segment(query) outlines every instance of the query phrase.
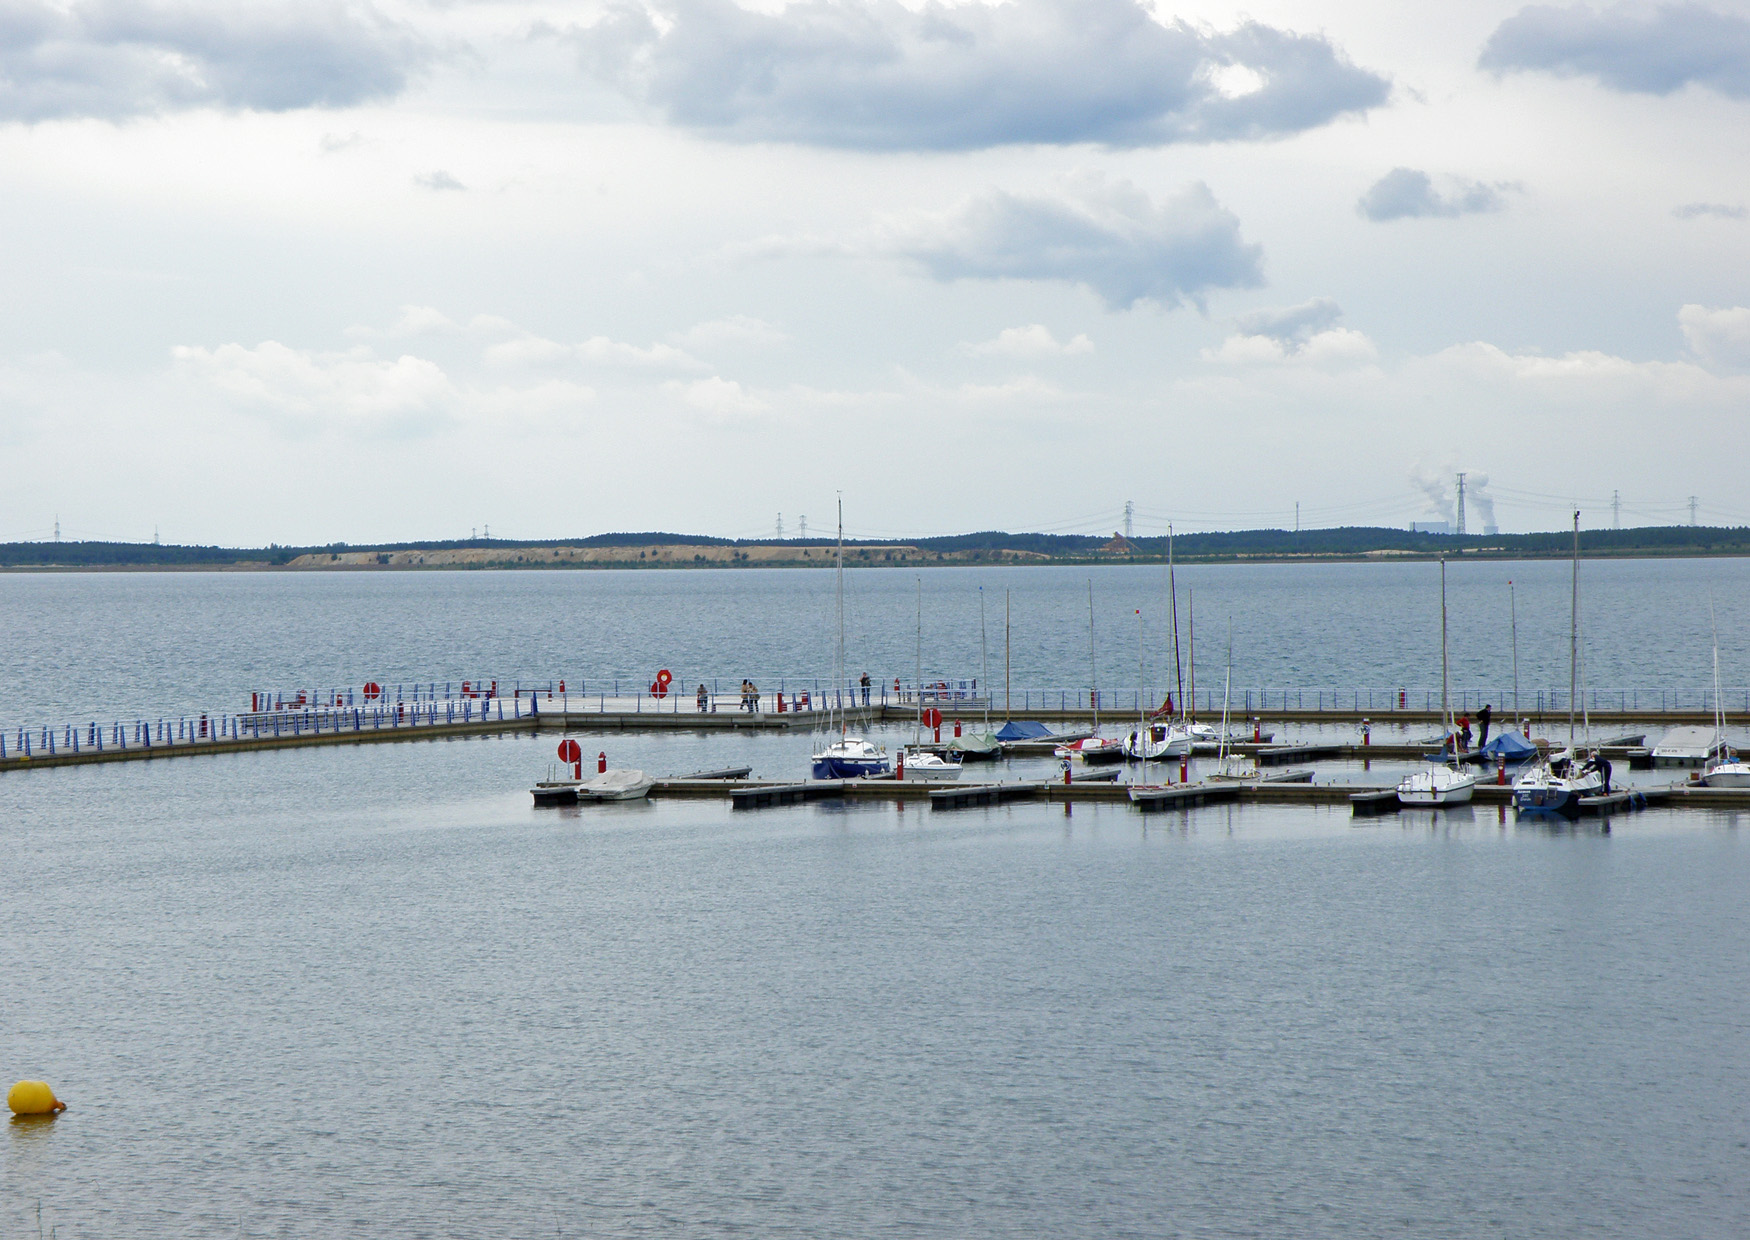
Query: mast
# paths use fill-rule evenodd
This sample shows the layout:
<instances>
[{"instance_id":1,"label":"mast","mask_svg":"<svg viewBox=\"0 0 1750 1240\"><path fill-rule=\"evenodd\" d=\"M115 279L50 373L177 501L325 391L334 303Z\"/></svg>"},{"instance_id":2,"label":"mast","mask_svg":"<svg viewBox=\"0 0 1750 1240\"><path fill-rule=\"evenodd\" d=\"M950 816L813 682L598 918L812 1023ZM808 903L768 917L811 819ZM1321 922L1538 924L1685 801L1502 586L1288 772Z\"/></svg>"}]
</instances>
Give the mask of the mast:
<instances>
[{"instance_id":1,"label":"mast","mask_svg":"<svg viewBox=\"0 0 1750 1240\"><path fill-rule=\"evenodd\" d=\"M844 587L842 498L842 492L838 499L838 523L836 561L836 602L838 633L836 676L838 701L840 710L841 740L845 737L848 727L844 702L845 662L845 632Z\"/></svg>"},{"instance_id":2,"label":"mast","mask_svg":"<svg viewBox=\"0 0 1750 1240\"><path fill-rule=\"evenodd\" d=\"M1710 624L1713 634L1713 655L1714 699L1716 731L1714 744L1715 756L1723 759L1726 755L1723 708L1721 696L1717 633L1717 623L1713 602L1710 596Z\"/></svg>"},{"instance_id":3,"label":"mast","mask_svg":"<svg viewBox=\"0 0 1750 1240\"><path fill-rule=\"evenodd\" d=\"M1146 688L1144 629L1141 610L1137 609L1138 626L1139 674L1139 725L1136 733L1139 759L1141 763L1139 783L1146 786L1147 782L1149 732L1147 722L1148 700L1144 694Z\"/></svg>"},{"instance_id":4,"label":"mast","mask_svg":"<svg viewBox=\"0 0 1750 1240\"><path fill-rule=\"evenodd\" d=\"M1519 685L1517 657L1516 596L1511 578L1508 583L1510 590L1510 611L1512 631L1512 649L1514 700L1514 728L1518 728L1520 723Z\"/></svg>"},{"instance_id":5,"label":"mast","mask_svg":"<svg viewBox=\"0 0 1750 1240\"><path fill-rule=\"evenodd\" d=\"M1576 508L1573 512L1573 597L1568 604L1568 756L1573 757L1573 695L1580 686L1580 511Z\"/></svg>"},{"instance_id":6,"label":"mast","mask_svg":"<svg viewBox=\"0 0 1750 1240\"><path fill-rule=\"evenodd\" d=\"M1195 696L1195 643L1194 620L1194 591L1188 586L1188 647L1187 656L1188 690L1186 717L1189 722L1195 722L1196 715Z\"/></svg>"},{"instance_id":7,"label":"mast","mask_svg":"<svg viewBox=\"0 0 1750 1240\"><path fill-rule=\"evenodd\" d=\"M1010 718L1010 642L1011 634L1010 611L1010 591L1005 588L1005 708L1004 715L1006 720Z\"/></svg>"},{"instance_id":8,"label":"mast","mask_svg":"<svg viewBox=\"0 0 1750 1240\"><path fill-rule=\"evenodd\" d=\"M1229 707L1231 696L1232 620L1230 614L1226 673L1224 681L1224 702L1222 716L1221 735L1218 752L1218 771L1226 772L1229 723Z\"/></svg>"},{"instance_id":9,"label":"mast","mask_svg":"<svg viewBox=\"0 0 1750 1240\"><path fill-rule=\"evenodd\" d=\"M917 622L916 669L914 683L914 692L917 708L914 732L914 744L921 744L923 710L921 682L921 575L916 579L917 591Z\"/></svg>"},{"instance_id":10,"label":"mast","mask_svg":"<svg viewBox=\"0 0 1750 1240\"><path fill-rule=\"evenodd\" d=\"M1093 726L1096 733L1099 725L1098 712L1097 668L1095 649L1094 626L1094 607L1091 577L1088 582L1090 670L1090 702L1093 718Z\"/></svg>"},{"instance_id":11,"label":"mast","mask_svg":"<svg viewBox=\"0 0 1750 1240\"><path fill-rule=\"evenodd\" d=\"M980 585L979 590L981 642L981 674L983 678L984 720L985 732L989 734L989 700L991 696L988 668L988 648L986 634L984 586Z\"/></svg>"},{"instance_id":12,"label":"mast","mask_svg":"<svg viewBox=\"0 0 1750 1240\"><path fill-rule=\"evenodd\" d=\"M1180 651L1176 599L1176 581L1174 573L1173 530L1169 523L1169 587L1171 598L1171 612L1175 662L1178 714L1183 715L1184 707L1183 703L1184 681L1182 665L1180 661Z\"/></svg>"},{"instance_id":13,"label":"mast","mask_svg":"<svg viewBox=\"0 0 1750 1240\"><path fill-rule=\"evenodd\" d=\"M1442 714L1443 726L1446 730L1446 738L1443 744L1443 751L1451 749L1449 760L1456 758L1456 751L1451 724L1448 693L1448 648L1446 586L1446 562L1443 556L1440 561L1441 572L1442 648Z\"/></svg>"}]
</instances>

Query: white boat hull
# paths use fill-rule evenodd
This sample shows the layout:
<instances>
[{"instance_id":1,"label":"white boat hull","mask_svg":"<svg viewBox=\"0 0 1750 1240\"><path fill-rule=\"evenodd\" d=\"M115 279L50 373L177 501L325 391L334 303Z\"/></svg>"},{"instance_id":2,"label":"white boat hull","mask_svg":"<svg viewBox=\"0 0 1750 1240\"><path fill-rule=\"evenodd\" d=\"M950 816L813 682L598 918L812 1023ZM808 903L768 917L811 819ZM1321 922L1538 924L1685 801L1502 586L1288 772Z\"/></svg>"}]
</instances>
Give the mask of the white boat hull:
<instances>
[{"instance_id":1,"label":"white boat hull","mask_svg":"<svg viewBox=\"0 0 1750 1240\"><path fill-rule=\"evenodd\" d=\"M958 780L963 770L961 763L946 761L933 753L908 751L903 756L903 773L901 777L905 782L948 782Z\"/></svg>"},{"instance_id":2,"label":"white boat hull","mask_svg":"<svg viewBox=\"0 0 1750 1240\"><path fill-rule=\"evenodd\" d=\"M1400 805L1434 807L1449 805L1466 804L1471 801L1476 782L1475 775L1437 767L1408 776L1398 785L1397 794Z\"/></svg>"}]
</instances>

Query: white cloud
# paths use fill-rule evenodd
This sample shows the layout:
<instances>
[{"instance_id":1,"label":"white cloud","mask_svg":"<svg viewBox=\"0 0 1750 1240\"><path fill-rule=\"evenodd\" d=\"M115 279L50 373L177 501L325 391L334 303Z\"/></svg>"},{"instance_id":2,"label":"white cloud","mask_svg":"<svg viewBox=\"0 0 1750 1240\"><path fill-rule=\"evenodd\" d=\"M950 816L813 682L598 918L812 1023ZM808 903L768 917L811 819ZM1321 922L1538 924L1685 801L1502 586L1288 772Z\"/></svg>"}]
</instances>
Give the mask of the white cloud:
<instances>
[{"instance_id":1,"label":"white cloud","mask_svg":"<svg viewBox=\"0 0 1750 1240\"><path fill-rule=\"evenodd\" d=\"M1194 183L1172 198L1157 202L1132 182L1085 175L1071 180L1062 194L1052 197L1024 197L995 189L964 201L950 211L890 221L878 246L891 254L917 262L936 280L1005 279L1059 281L1089 287L1113 309L1129 308L1145 298L1167 308L1201 304L1211 289L1255 286L1262 283L1260 247L1241 240L1238 218L1217 203L1206 185Z\"/></svg>"},{"instance_id":2,"label":"white cloud","mask_svg":"<svg viewBox=\"0 0 1750 1240\"><path fill-rule=\"evenodd\" d=\"M323 421L341 420L356 423L395 423L405 429L432 430L446 421L457 390L443 370L432 362L408 355L386 360L361 347L344 352L320 352L294 349L273 340L251 348L233 342L214 349L177 345L171 353L178 368L246 406Z\"/></svg>"},{"instance_id":3,"label":"white cloud","mask_svg":"<svg viewBox=\"0 0 1750 1240\"><path fill-rule=\"evenodd\" d=\"M1299 305L1260 309L1241 315L1235 320L1237 331L1224 340L1219 349L1202 351L1203 360L1230 365L1274 365L1292 362L1313 365L1351 365L1374 361L1378 351L1366 334L1336 325L1343 314L1337 303L1329 298L1314 298Z\"/></svg>"},{"instance_id":4,"label":"white cloud","mask_svg":"<svg viewBox=\"0 0 1750 1240\"><path fill-rule=\"evenodd\" d=\"M664 384L664 390L678 397L693 408L718 417L728 417L764 412L768 407L766 403L748 391L738 382L713 376L688 382L670 381Z\"/></svg>"},{"instance_id":5,"label":"white cloud","mask_svg":"<svg viewBox=\"0 0 1750 1240\"><path fill-rule=\"evenodd\" d=\"M1681 307L1678 318L1681 329L1692 352L1705 363L1715 368L1729 370L1750 370L1750 308L1740 306L1721 309L1712 309L1690 303Z\"/></svg>"},{"instance_id":6,"label":"white cloud","mask_svg":"<svg viewBox=\"0 0 1750 1240\"><path fill-rule=\"evenodd\" d=\"M1060 342L1046 326L1038 324L1006 328L992 339L979 342L965 342L960 345L960 351L973 356L995 356L1015 358L1030 358L1084 355L1094 352L1094 344L1086 334L1078 334L1067 341Z\"/></svg>"},{"instance_id":7,"label":"white cloud","mask_svg":"<svg viewBox=\"0 0 1750 1240\"><path fill-rule=\"evenodd\" d=\"M1249 21L1225 33L1156 17L1140 0L1009 0L1004 4L927 2L914 7L894 0L799 0L773 12L756 12L728 0L660 0L655 4L615 2L597 24L570 32L584 68L670 123L721 138L881 150L978 148L1008 144L1097 142L1120 147L1274 137L1299 132L1383 104L1390 90L1385 78L1351 64L1323 35L1300 35Z\"/></svg>"},{"instance_id":8,"label":"white cloud","mask_svg":"<svg viewBox=\"0 0 1750 1240\"><path fill-rule=\"evenodd\" d=\"M788 343L792 337L774 325L758 318L742 315L734 315L699 323L683 332L675 333L670 338L686 348L707 350L719 347L767 347Z\"/></svg>"}]
</instances>

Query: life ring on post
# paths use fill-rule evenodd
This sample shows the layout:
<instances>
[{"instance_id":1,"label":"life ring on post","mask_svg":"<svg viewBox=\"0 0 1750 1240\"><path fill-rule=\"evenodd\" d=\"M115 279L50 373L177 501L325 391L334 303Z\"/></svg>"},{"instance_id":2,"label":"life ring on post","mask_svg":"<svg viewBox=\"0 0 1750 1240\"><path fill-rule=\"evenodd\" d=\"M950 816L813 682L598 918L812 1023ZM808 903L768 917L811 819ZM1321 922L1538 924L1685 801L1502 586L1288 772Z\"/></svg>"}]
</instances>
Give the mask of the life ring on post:
<instances>
[{"instance_id":1,"label":"life ring on post","mask_svg":"<svg viewBox=\"0 0 1750 1240\"><path fill-rule=\"evenodd\" d=\"M672 674L668 669L664 668L657 673L653 690L654 696L664 699L673 680Z\"/></svg>"}]
</instances>

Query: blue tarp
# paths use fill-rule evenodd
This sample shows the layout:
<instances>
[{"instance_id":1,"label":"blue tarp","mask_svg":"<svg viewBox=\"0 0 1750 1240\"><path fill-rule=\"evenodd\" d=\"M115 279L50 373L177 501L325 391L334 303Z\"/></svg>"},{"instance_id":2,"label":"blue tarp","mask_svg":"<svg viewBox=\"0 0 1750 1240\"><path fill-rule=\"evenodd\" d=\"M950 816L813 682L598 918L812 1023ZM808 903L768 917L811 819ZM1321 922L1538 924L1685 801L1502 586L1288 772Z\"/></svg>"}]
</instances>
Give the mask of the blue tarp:
<instances>
[{"instance_id":1,"label":"blue tarp","mask_svg":"<svg viewBox=\"0 0 1750 1240\"><path fill-rule=\"evenodd\" d=\"M1009 721L996 734L998 741L1013 741L1027 739L1037 739L1050 737L1054 734L1042 723L1031 721Z\"/></svg>"},{"instance_id":2,"label":"blue tarp","mask_svg":"<svg viewBox=\"0 0 1750 1240\"><path fill-rule=\"evenodd\" d=\"M1501 733L1477 750L1491 760L1504 757L1509 764L1525 761L1537 755L1538 750L1516 731L1509 730Z\"/></svg>"}]
</instances>

